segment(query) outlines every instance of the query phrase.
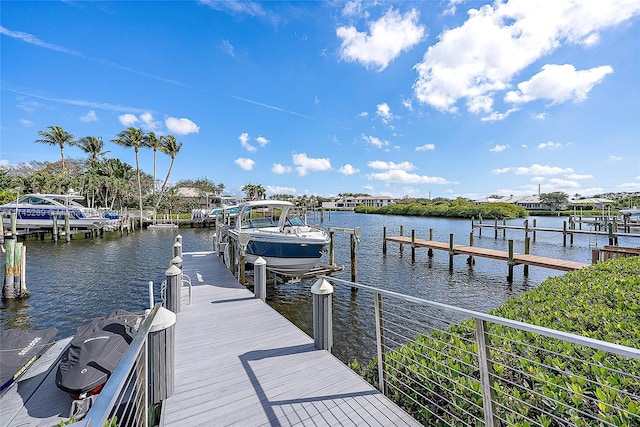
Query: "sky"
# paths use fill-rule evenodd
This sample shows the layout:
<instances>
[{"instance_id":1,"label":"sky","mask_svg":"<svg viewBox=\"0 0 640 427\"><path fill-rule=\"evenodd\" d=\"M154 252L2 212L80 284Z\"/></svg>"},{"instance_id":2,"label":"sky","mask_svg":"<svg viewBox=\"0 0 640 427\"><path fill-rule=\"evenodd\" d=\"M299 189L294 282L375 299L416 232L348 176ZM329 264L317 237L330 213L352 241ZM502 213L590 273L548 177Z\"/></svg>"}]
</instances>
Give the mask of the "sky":
<instances>
[{"instance_id":1,"label":"sky","mask_svg":"<svg viewBox=\"0 0 640 427\"><path fill-rule=\"evenodd\" d=\"M226 187L225 193L241 195L244 184L262 184L268 195L281 194L333 197L341 193L366 193L374 196L478 199L494 195L529 195L561 191L571 196L640 191L640 0L380 1L74 1L2 1L0 19L0 165L60 160L60 148L35 142L49 126L59 126L76 137L102 137L107 154L135 166L135 152L111 143L118 133L131 126L160 135L170 134L183 144L172 169L170 181L205 178ZM152 175L153 150L140 151L140 168ZM170 157L158 154L156 175L163 178L169 168ZM66 146L65 158L86 158L80 148Z\"/></svg>"}]
</instances>

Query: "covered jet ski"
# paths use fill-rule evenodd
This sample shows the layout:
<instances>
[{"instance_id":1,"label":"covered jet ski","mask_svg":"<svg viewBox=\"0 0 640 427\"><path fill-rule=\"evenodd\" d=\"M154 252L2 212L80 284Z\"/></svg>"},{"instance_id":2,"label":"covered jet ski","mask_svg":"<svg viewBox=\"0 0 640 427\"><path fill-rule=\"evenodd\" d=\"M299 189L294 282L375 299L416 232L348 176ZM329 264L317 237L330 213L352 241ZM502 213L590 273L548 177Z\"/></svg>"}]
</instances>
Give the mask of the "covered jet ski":
<instances>
[{"instance_id":1,"label":"covered jet ski","mask_svg":"<svg viewBox=\"0 0 640 427\"><path fill-rule=\"evenodd\" d=\"M40 330L23 330L11 329L0 332L0 395L4 393L20 376L24 374L27 370L53 343L53 339L59 331L55 328Z\"/></svg>"},{"instance_id":2,"label":"covered jet ski","mask_svg":"<svg viewBox=\"0 0 640 427\"><path fill-rule=\"evenodd\" d=\"M76 399L98 394L108 379L135 336L143 318L143 313L133 313L123 310L117 310L104 317L95 319L88 324L79 328L62 357L56 373L56 386Z\"/></svg>"}]
</instances>

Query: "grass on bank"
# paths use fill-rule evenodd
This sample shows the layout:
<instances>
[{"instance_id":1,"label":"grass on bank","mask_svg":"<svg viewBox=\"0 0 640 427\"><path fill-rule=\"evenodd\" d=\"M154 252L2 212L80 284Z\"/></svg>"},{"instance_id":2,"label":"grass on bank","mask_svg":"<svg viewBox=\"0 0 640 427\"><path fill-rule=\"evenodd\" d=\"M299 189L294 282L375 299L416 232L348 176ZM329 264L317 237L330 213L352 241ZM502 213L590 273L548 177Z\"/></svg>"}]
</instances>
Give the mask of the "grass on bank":
<instances>
[{"instance_id":1,"label":"grass on bank","mask_svg":"<svg viewBox=\"0 0 640 427\"><path fill-rule=\"evenodd\" d=\"M550 413L558 419L578 426L605 425L623 426L640 425L640 360L623 358L587 348L494 324L487 324L487 332L490 337L492 369L500 379L493 382L496 405L509 426L557 425ZM572 333L634 348L640 348L640 257L615 259L560 276L549 278L537 287L491 311L493 315ZM447 329L416 337L413 341L386 354L387 389L392 399L414 417L426 425L468 424L477 425L477 419L482 420L482 398L478 383L477 352L473 321L465 321ZM372 384L378 385L377 361L373 360L365 367L355 362L351 365Z\"/></svg>"}]
</instances>

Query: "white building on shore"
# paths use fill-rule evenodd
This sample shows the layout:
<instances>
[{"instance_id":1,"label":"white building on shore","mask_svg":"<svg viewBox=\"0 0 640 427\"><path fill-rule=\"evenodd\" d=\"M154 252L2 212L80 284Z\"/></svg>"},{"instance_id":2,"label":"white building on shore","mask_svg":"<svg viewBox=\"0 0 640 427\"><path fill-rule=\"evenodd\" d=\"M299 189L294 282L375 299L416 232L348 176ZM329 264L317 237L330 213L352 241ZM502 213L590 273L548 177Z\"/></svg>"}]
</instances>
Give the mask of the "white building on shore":
<instances>
[{"instance_id":1,"label":"white building on shore","mask_svg":"<svg viewBox=\"0 0 640 427\"><path fill-rule=\"evenodd\" d=\"M334 201L322 203L322 208L326 209L347 210L352 210L358 206L383 207L395 203L397 199L394 199L388 196L359 196L353 197L341 198Z\"/></svg>"}]
</instances>

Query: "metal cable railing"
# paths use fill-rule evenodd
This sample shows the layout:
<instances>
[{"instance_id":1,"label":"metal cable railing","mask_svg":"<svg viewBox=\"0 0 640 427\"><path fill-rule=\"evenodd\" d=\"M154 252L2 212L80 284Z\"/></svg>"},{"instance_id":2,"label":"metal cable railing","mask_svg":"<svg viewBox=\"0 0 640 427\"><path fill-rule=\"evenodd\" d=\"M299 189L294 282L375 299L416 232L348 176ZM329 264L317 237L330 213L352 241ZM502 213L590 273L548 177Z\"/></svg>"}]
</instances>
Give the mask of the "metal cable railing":
<instances>
[{"instance_id":1,"label":"metal cable railing","mask_svg":"<svg viewBox=\"0 0 640 427\"><path fill-rule=\"evenodd\" d=\"M377 362L362 368L365 377L417 419L427 425L475 425L586 426L615 426L640 425L640 350L577 335L409 296L323 275L322 279L341 287L347 286L358 290L358 301L370 301L374 316L369 316L367 328L375 328ZM344 300L337 291L333 304L334 318L341 318L341 311L352 310L353 300Z\"/></svg>"}]
</instances>

